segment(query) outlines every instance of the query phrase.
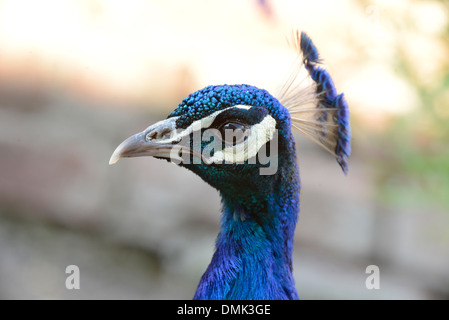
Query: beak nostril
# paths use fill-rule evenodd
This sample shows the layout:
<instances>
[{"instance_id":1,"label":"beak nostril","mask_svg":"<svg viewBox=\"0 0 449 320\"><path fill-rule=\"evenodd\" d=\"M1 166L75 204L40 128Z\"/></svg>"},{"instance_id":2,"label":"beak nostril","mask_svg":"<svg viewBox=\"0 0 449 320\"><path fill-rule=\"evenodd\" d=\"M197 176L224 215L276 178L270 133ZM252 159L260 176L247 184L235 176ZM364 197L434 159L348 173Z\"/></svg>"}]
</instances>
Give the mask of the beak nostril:
<instances>
[{"instance_id":1,"label":"beak nostril","mask_svg":"<svg viewBox=\"0 0 449 320\"><path fill-rule=\"evenodd\" d=\"M171 131L169 130L164 130L161 132L155 131L146 135L146 141L156 140L158 139L162 140L171 138Z\"/></svg>"},{"instance_id":2,"label":"beak nostril","mask_svg":"<svg viewBox=\"0 0 449 320\"><path fill-rule=\"evenodd\" d=\"M150 133L149 132L146 136L146 140L148 141L153 140L157 138L157 130L156 132Z\"/></svg>"}]
</instances>

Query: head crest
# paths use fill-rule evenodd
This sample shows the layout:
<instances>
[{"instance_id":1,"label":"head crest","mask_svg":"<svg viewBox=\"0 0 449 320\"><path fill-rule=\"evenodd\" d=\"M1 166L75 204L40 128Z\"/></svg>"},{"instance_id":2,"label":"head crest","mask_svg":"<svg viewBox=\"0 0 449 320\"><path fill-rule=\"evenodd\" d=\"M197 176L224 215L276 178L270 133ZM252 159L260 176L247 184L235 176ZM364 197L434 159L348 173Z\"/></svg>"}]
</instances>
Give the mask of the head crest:
<instances>
[{"instance_id":1,"label":"head crest","mask_svg":"<svg viewBox=\"0 0 449 320\"><path fill-rule=\"evenodd\" d=\"M346 174L348 167L348 159L351 152L350 139L351 135L350 130L348 105L342 94L338 94L329 73L324 69L317 49L306 33L297 31L293 37L293 44L298 52L298 59L291 75L283 85L276 96L280 103L289 110L292 122L292 127L322 147L336 157L337 161Z\"/></svg>"}]
</instances>

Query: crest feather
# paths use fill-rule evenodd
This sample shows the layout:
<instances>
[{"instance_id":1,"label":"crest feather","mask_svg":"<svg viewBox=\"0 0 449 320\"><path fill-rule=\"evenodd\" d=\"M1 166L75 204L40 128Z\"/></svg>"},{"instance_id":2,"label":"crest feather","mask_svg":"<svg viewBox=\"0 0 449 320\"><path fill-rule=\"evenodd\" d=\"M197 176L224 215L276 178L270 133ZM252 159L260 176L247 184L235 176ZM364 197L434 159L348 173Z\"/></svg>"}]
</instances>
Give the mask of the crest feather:
<instances>
[{"instance_id":1,"label":"crest feather","mask_svg":"<svg viewBox=\"0 0 449 320\"><path fill-rule=\"evenodd\" d=\"M280 103L290 111L292 127L311 140L318 144L333 155L345 173L348 169L348 161L351 151L350 139L351 137L348 106L343 94L338 94L329 73L324 69L317 49L306 33L297 31L293 36L293 46L299 53L293 71L276 96Z\"/></svg>"}]
</instances>

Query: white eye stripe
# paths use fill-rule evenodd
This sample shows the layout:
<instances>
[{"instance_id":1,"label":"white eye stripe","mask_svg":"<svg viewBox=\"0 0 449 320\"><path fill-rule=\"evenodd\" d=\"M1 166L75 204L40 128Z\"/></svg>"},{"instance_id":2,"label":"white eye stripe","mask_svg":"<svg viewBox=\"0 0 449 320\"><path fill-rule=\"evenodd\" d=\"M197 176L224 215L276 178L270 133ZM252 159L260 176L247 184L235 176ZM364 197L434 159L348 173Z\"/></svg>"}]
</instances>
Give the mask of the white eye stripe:
<instances>
[{"instance_id":1,"label":"white eye stripe","mask_svg":"<svg viewBox=\"0 0 449 320\"><path fill-rule=\"evenodd\" d=\"M226 108L215 112L204 118L195 121L185 129L179 132L173 132L173 135L169 138L162 140L155 141L158 143L167 143L178 142L183 138L189 135L193 132L203 129L209 128L212 124L217 116L226 110L235 109L233 108L249 110L252 106L238 105L232 107Z\"/></svg>"},{"instance_id":2,"label":"white eye stripe","mask_svg":"<svg viewBox=\"0 0 449 320\"><path fill-rule=\"evenodd\" d=\"M252 108L252 106L240 105L235 105L237 106L233 106L232 108L236 108L241 109L248 110Z\"/></svg>"},{"instance_id":3,"label":"white eye stripe","mask_svg":"<svg viewBox=\"0 0 449 320\"><path fill-rule=\"evenodd\" d=\"M276 120L270 115L266 115L264 119L259 123L255 124L248 128L249 134L244 141L233 146L226 147L221 150L215 150L213 156L207 159L209 163L242 163L256 156L263 145L272 140L276 129ZM171 137L166 139L153 141L156 143L167 144L175 142L177 143L183 139L193 133L194 135L202 129L208 129L212 124L218 115L227 110L236 108L239 109L249 110L252 106L238 105L217 111L204 118L195 121L186 128L181 131L173 131ZM177 117L168 119L172 122L176 122ZM202 137L197 138L202 139Z\"/></svg>"},{"instance_id":4,"label":"white eye stripe","mask_svg":"<svg viewBox=\"0 0 449 320\"><path fill-rule=\"evenodd\" d=\"M276 120L272 116L268 115L260 122L250 127L250 133L246 140L241 143L231 147L227 147L222 150L215 152L213 157L210 158L210 162L221 163L242 163L256 156L262 146L273 139L273 136L276 129Z\"/></svg>"}]
</instances>

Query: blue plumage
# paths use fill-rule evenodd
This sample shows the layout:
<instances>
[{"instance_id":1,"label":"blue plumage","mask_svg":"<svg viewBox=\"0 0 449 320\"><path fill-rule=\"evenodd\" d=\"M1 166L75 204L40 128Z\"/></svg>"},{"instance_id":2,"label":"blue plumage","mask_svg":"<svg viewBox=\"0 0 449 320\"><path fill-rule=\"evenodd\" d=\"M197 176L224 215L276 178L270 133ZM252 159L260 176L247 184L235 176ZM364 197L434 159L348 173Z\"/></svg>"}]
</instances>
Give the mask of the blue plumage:
<instances>
[{"instance_id":1,"label":"blue plumage","mask_svg":"<svg viewBox=\"0 0 449 320\"><path fill-rule=\"evenodd\" d=\"M253 86L244 84L238 85L228 85L208 86L191 94L182 101L179 105L168 117L181 116L177 121L178 127L185 128L195 121L203 118L216 111L231 107L237 105L242 105L261 106L271 111L273 115L281 117L284 119L288 117L288 112L283 116L278 107L279 102L266 90L257 88Z\"/></svg>"},{"instance_id":2,"label":"blue plumage","mask_svg":"<svg viewBox=\"0 0 449 320\"><path fill-rule=\"evenodd\" d=\"M316 47L306 34L302 33L296 40L303 57L301 66L307 70L312 85L304 89L293 85L296 75L284 86L278 99L265 90L245 84L209 86L187 96L168 117L124 141L116 150L110 159L111 164L117 162L120 157L152 156L173 161L195 173L220 192L222 203L221 229L216 241L216 248L210 264L199 283L194 299L299 299L292 273L292 257L295 227L299 210L299 198L300 182L296 157L295 139L292 134L292 126L321 145L335 156L343 171L347 172L347 160L350 154L350 130L348 106L342 94L338 94L327 71L323 68ZM250 133L229 140L221 135L227 128L238 128ZM259 157L264 148L270 148L270 163L264 163ZM276 161L276 172L265 175L261 174L261 170ZM195 142L195 135L202 137L209 131L214 134ZM182 158L182 152L187 152L188 158Z\"/></svg>"}]
</instances>

